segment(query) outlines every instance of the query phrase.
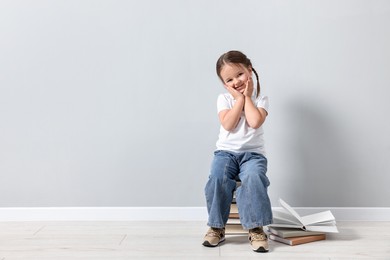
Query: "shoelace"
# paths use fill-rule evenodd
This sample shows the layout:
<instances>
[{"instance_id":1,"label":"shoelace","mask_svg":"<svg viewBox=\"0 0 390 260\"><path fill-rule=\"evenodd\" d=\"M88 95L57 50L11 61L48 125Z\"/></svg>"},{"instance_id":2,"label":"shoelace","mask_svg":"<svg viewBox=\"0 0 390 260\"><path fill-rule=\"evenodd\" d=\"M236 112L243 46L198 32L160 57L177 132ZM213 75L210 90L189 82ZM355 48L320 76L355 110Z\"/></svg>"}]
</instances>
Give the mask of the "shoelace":
<instances>
[{"instance_id":1,"label":"shoelace","mask_svg":"<svg viewBox=\"0 0 390 260\"><path fill-rule=\"evenodd\" d=\"M267 239L267 235L264 233L262 229L255 229L250 232L250 239L251 241L256 240L265 240Z\"/></svg>"},{"instance_id":2,"label":"shoelace","mask_svg":"<svg viewBox=\"0 0 390 260\"><path fill-rule=\"evenodd\" d=\"M210 229L207 233L208 236L221 237L222 235L223 230L222 232L222 230L214 229Z\"/></svg>"}]
</instances>

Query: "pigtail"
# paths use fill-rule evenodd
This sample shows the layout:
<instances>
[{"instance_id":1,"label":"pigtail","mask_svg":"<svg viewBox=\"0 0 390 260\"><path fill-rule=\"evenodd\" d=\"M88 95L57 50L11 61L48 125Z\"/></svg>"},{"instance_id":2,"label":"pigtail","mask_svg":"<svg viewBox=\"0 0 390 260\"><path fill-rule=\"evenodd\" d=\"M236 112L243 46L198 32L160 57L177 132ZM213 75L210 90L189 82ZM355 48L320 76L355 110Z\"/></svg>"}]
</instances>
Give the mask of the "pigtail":
<instances>
[{"instance_id":1,"label":"pigtail","mask_svg":"<svg viewBox=\"0 0 390 260\"><path fill-rule=\"evenodd\" d=\"M260 92L260 83L258 74L254 68L252 68L252 70L254 73L256 77L257 81L257 89L256 98L259 96Z\"/></svg>"}]
</instances>

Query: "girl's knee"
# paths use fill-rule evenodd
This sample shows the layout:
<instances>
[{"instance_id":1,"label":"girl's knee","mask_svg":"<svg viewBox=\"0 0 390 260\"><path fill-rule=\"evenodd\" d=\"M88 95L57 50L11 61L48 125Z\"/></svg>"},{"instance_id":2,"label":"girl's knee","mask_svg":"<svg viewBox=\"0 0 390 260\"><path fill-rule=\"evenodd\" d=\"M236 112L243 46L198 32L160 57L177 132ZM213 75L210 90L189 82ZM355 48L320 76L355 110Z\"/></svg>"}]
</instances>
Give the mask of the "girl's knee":
<instances>
[{"instance_id":1,"label":"girl's knee","mask_svg":"<svg viewBox=\"0 0 390 260\"><path fill-rule=\"evenodd\" d=\"M241 177L242 179L242 183L246 182L246 185L252 185L256 186L260 185L264 187L268 187L270 184L270 182L268 178L265 173L259 172L252 172L251 174L247 174L245 177Z\"/></svg>"}]
</instances>

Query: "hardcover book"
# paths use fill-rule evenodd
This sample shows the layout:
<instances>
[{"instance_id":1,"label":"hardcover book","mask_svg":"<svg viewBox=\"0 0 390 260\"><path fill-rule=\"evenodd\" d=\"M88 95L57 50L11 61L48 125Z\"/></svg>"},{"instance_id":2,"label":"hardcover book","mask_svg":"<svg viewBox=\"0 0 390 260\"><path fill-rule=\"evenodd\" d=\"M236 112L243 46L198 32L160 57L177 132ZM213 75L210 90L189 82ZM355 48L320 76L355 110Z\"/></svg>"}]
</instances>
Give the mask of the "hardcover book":
<instances>
[{"instance_id":1,"label":"hardcover book","mask_svg":"<svg viewBox=\"0 0 390 260\"><path fill-rule=\"evenodd\" d=\"M282 238L297 237L304 236L317 235L321 235L326 233L322 232L306 231L305 231L299 228L292 228L274 227L268 227L269 232L272 233L272 234Z\"/></svg>"},{"instance_id":2,"label":"hardcover book","mask_svg":"<svg viewBox=\"0 0 390 260\"><path fill-rule=\"evenodd\" d=\"M273 224L269 225L271 227L299 228L306 231L325 232L329 232L338 233L335 219L333 215L329 210L305 216L301 216L290 206L286 202L279 198L279 202L282 207L282 210L273 210Z\"/></svg>"},{"instance_id":3,"label":"hardcover book","mask_svg":"<svg viewBox=\"0 0 390 260\"><path fill-rule=\"evenodd\" d=\"M280 242L292 246L302 244L317 241L324 240L326 239L326 235L325 234L319 235L315 235L296 237L282 238L277 236L273 234L270 234L269 237L272 240Z\"/></svg>"}]
</instances>

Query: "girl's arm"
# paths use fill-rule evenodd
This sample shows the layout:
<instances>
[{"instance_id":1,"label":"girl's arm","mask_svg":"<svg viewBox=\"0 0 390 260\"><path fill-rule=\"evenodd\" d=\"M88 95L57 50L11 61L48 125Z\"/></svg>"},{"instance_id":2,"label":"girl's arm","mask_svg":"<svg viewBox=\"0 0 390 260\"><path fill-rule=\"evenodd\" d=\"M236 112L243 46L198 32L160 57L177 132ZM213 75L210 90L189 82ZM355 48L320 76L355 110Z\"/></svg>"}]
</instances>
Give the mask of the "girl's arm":
<instances>
[{"instance_id":1,"label":"girl's arm","mask_svg":"<svg viewBox=\"0 0 390 260\"><path fill-rule=\"evenodd\" d=\"M257 108L253 103L252 99L249 97L245 97L245 107L244 105L245 116L249 126L255 129L259 128L264 122L267 115L267 113L265 109L261 108Z\"/></svg>"},{"instance_id":2,"label":"girl's arm","mask_svg":"<svg viewBox=\"0 0 390 260\"><path fill-rule=\"evenodd\" d=\"M245 100L244 111L247 123L249 124L249 126L255 129L259 128L264 122L267 115L267 113L265 109L256 107L251 98L253 91L253 83L252 78L249 78L243 96L244 94Z\"/></svg>"},{"instance_id":3,"label":"girl's arm","mask_svg":"<svg viewBox=\"0 0 390 260\"><path fill-rule=\"evenodd\" d=\"M231 93L236 101L232 108L233 109L228 109L220 111L218 115L219 117L220 122L224 129L228 131L232 131L237 125L240 119L242 111L243 111L245 99L244 95L232 88L226 86L227 90Z\"/></svg>"}]
</instances>

